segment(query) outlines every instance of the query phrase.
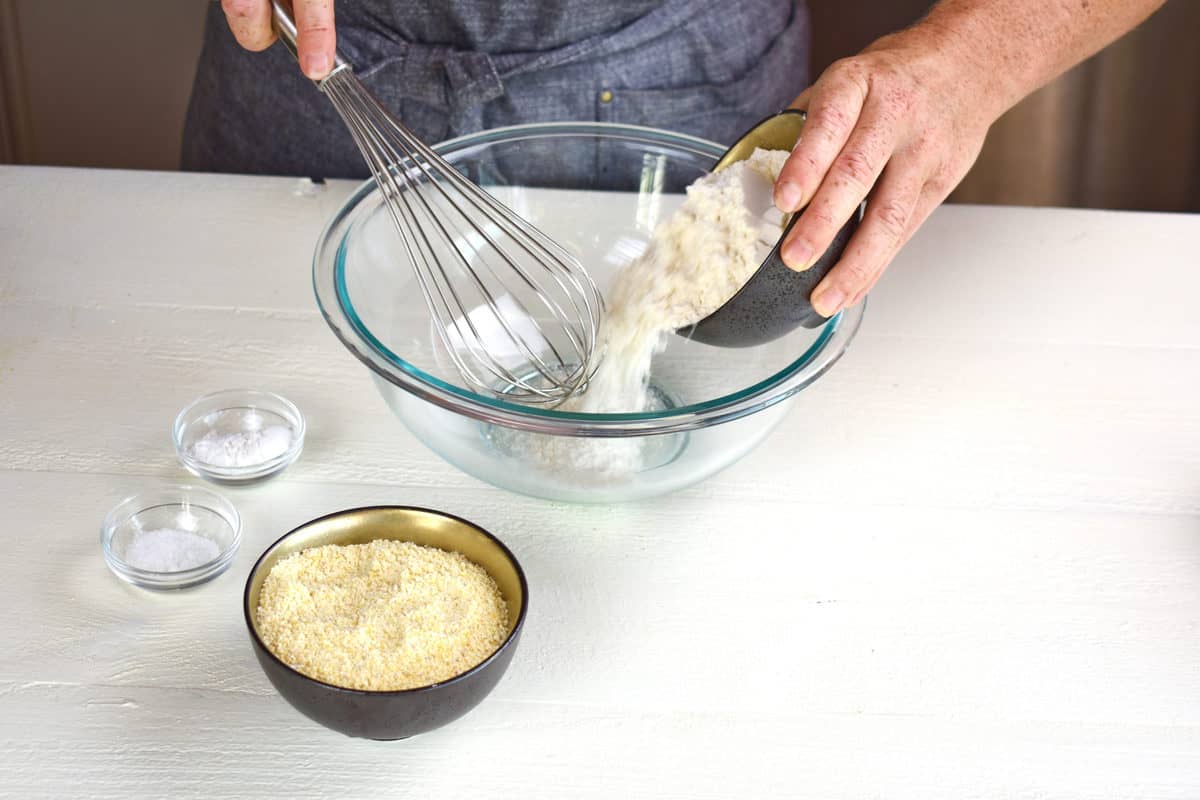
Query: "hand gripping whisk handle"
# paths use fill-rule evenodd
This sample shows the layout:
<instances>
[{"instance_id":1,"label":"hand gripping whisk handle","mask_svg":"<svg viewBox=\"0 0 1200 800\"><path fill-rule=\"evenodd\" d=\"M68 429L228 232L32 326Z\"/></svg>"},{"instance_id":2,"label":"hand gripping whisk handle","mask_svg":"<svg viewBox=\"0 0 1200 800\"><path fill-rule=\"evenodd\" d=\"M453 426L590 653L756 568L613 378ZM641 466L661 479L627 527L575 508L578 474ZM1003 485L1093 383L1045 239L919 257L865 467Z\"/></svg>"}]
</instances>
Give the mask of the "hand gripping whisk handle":
<instances>
[{"instance_id":1,"label":"hand gripping whisk handle","mask_svg":"<svg viewBox=\"0 0 1200 800\"><path fill-rule=\"evenodd\" d=\"M598 289L576 257L456 169L392 115L359 82L349 64L339 54L329 75L315 82L341 116L373 176L397 231L400 259L412 266L416 286L424 297L444 355L453 363L466 388L508 401L543 405L558 404L584 388L599 361L593 358L603 305ZM298 31L292 13L292 0L272 0L275 27L285 46L295 55Z\"/></svg>"},{"instance_id":2,"label":"hand gripping whisk handle","mask_svg":"<svg viewBox=\"0 0 1200 800\"><path fill-rule=\"evenodd\" d=\"M272 0L273 18L273 24L279 39L292 56L298 60L298 54L297 45L298 33L293 13L291 0ZM350 69L350 65L339 52L335 51L334 66L330 73L323 79L313 82L319 87L330 76L345 69Z\"/></svg>"}]
</instances>

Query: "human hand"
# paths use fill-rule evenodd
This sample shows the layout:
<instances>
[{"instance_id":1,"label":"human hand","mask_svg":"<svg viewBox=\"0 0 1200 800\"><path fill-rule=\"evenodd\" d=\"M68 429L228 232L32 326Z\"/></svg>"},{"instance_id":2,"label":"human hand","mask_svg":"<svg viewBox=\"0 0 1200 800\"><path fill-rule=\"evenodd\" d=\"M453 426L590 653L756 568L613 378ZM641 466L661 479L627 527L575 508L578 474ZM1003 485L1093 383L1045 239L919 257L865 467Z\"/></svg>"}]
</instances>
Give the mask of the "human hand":
<instances>
[{"instance_id":1,"label":"human hand","mask_svg":"<svg viewBox=\"0 0 1200 800\"><path fill-rule=\"evenodd\" d=\"M292 4L297 33L298 60L304 75L313 80L320 80L327 76L333 67L336 42L333 0L293 0ZM272 22L272 0L222 0L222 8L230 28L239 44L248 50L260 52L275 42L276 36Z\"/></svg>"},{"instance_id":2,"label":"human hand","mask_svg":"<svg viewBox=\"0 0 1200 800\"><path fill-rule=\"evenodd\" d=\"M774 187L776 205L786 213L805 208L780 252L785 263L796 270L807 269L827 249L840 228L869 196L864 217L839 261L812 292L812 304L825 317L859 302L875 283L900 248L964 176L977 157L988 129L1001 112L971 78L973 67L938 30L926 31L920 25L880 40L859 55L835 62L792 105L808 112L801 137Z\"/></svg>"}]
</instances>

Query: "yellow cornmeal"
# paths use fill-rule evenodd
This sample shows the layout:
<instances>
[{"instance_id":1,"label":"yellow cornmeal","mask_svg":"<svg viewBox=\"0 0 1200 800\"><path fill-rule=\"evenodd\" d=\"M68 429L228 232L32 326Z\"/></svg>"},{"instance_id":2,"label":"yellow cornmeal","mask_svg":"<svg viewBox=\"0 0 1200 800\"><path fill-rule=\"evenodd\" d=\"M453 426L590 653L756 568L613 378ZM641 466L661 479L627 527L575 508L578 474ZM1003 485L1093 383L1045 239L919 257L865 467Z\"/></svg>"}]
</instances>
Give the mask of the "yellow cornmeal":
<instances>
[{"instance_id":1,"label":"yellow cornmeal","mask_svg":"<svg viewBox=\"0 0 1200 800\"><path fill-rule=\"evenodd\" d=\"M401 541L381 539L358 545L326 545L307 549L276 562L262 585L257 613L258 631L267 647L286 664L307 675L341 687L369 690L404 690L446 680L473 668L496 650L508 635L507 607L493 579L485 570L461 554Z\"/></svg>"}]
</instances>

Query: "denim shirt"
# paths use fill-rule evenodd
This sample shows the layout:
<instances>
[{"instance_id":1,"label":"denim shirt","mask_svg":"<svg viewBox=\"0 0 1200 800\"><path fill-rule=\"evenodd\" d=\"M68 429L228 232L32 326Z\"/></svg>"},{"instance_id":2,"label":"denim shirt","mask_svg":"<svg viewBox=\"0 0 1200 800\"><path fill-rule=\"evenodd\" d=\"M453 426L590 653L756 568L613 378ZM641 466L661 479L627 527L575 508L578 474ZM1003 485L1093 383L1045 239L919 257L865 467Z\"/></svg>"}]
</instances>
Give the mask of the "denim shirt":
<instances>
[{"instance_id":1,"label":"denim shirt","mask_svg":"<svg viewBox=\"0 0 1200 800\"><path fill-rule=\"evenodd\" d=\"M808 14L799 0L633 0L605 4L596 0L432 0L428 3L393 0L337 0L338 47L373 94L424 141L431 143L483 129L536 121L605 121L661 127L728 144L760 118L785 107L807 84ZM365 177L369 173L331 105L302 73L280 44L258 54L241 50L230 33L217 3L211 4L184 135L184 169L320 177Z\"/></svg>"}]
</instances>

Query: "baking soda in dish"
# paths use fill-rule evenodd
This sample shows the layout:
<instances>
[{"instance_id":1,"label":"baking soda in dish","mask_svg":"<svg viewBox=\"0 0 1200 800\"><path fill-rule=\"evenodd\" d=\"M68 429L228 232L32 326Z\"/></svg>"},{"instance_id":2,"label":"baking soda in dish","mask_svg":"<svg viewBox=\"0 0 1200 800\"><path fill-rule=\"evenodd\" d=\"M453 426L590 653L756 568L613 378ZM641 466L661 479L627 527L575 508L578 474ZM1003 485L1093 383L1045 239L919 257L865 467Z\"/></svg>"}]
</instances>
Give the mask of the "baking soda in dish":
<instances>
[{"instance_id":1,"label":"baking soda in dish","mask_svg":"<svg viewBox=\"0 0 1200 800\"><path fill-rule=\"evenodd\" d=\"M265 463L285 454L292 447L293 433L291 427L280 425L273 425L257 430L224 434L211 430L189 447L189 454L193 459L214 467L246 467Z\"/></svg>"},{"instance_id":2,"label":"baking soda in dish","mask_svg":"<svg viewBox=\"0 0 1200 800\"><path fill-rule=\"evenodd\" d=\"M220 553L217 543L206 537L192 532L171 528L142 531L133 539L126 549L123 559L129 565L142 570L167 573L183 571L204 565L216 559Z\"/></svg>"},{"instance_id":3,"label":"baking soda in dish","mask_svg":"<svg viewBox=\"0 0 1200 800\"><path fill-rule=\"evenodd\" d=\"M586 392L565 402L558 410L591 413L641 412L654 410L655 395L648 383L653 356L663 350L672 331L694 324L718 309L742 288L777 243L790 217L775 209L772 189L790 151L757 149L746 159L699 179L687 188L686 198L673 215L655 229L645 251L620 271L605 299L607 309L597 349L602 361ZM504 451L522 460L529 459L549 467L604 476L628 475L642 466L644 437L609 438L561 437L506 431L493 435Z\"/></svg>"}]
</instances>

